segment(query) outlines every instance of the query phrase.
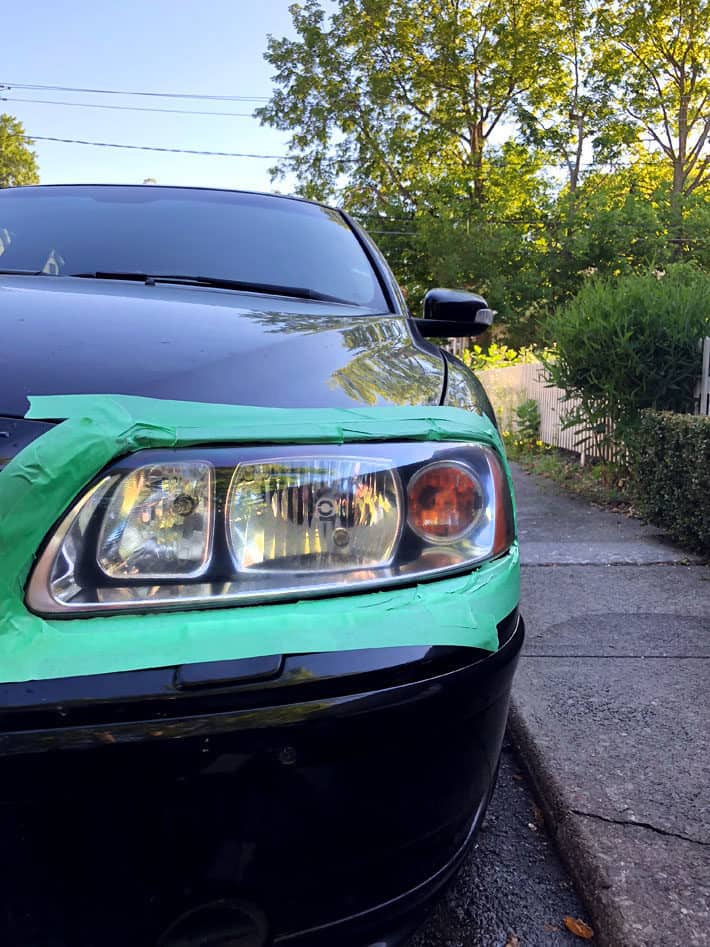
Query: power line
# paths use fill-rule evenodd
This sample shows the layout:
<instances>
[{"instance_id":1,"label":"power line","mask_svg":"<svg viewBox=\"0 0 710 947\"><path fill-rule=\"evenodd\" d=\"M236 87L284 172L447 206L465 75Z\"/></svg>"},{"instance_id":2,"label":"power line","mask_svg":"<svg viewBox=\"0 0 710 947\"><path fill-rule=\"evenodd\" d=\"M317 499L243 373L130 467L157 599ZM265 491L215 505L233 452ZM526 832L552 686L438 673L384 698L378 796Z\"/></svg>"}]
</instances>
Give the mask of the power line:
<instances>
[{"instance_id":1,"label":"power line","mask_svg":"<svg viewBox=\"0 0 710 947\"><path fill-rule=\"evenodd\" d=\"M43 141L74 144L89 146L158 152L176 153L209 156L216 156L240 158L271 159L277 160L286 158L287 156L282 155L226 152L162 147L156 146L145 146L130 144L100 142L94 141L38 136L28 134L22 136L26 142Z\"/></svg>"},{"instance_id":2,"label":"power line","mask_svg":"<svg viewBox=\"0 0 710 947\"><path fill-rule=\"evenodd\" d=\"M122 105L115 105L100 103L74 102L58 100L50 100L1 96L0 101L20 102L36 104L116 110L126 110L142 112L152 112L189 115L231 117L254 117L253 113L221 112L176 109L155 107L142 107Z\"/></svg>"},{"instance_id":3,"label":"power line","mask_svg":"<svg viewBox=\"0 0 710 947\"><path fill-rule=\"evenodd\" d=\"M392 216L386 215L384 216L375 212L370 213L364 213L358 214L358 219L370 219L383 222L407 222L414 223L417 219L416 215L407 217L403 216Z\"/></svg>"},{"instance_id":4,"label":"power line","mask_svg":"<svg viewBox=\"0 0 710 947\"><path fill-rule=\"evenodd\" d=\"M186 99L194 99L214 101L267 102L270 98L262 96L233 96L211 95L192 93L168 93L148 91L133 91L89 88L69 87L35 84L28 84L1 82L0 89L7 90L15 89L79 93L134 96L143 96L163 98Z\"/></svg>"}]
</instances>

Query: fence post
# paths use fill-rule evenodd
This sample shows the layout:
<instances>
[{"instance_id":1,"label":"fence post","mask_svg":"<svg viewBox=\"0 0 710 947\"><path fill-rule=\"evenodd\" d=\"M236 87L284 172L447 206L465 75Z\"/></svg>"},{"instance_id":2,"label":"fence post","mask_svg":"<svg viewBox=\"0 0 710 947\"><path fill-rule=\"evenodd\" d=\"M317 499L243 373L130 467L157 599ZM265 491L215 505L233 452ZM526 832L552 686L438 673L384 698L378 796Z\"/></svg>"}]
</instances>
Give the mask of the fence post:
<instances>
[{"instance_id":1,"label":"fence post","mask_svg":"<svg viewBox=\"0 0 710 947\"><path fill-rule=\"evenodd\" d=\"M700 344L702 353L701 360L701 375L696 390L696 397L698 401L696 413L707 416L710 415L710 337L705 337Z\"/></svg>"}]
</instances>

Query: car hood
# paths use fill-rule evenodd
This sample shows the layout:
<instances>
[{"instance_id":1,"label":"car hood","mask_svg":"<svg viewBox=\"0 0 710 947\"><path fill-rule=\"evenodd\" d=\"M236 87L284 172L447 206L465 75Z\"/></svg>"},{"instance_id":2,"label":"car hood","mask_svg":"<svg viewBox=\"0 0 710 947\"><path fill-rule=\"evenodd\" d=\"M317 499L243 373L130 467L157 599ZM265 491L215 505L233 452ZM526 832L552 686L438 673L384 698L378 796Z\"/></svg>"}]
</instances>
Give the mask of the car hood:
<instances>
[{"instance_id":1,"label":"car hood","mask_svg":"<svg viewBox=\"0 0 710 947\"><path fill-rule=\"evenodd\" d=\"M88 280L75 278L0 276L0 415L20 417L28 410L28 394L113 393L205 402L301 407L351 407L364 404L440 404L444 379L443 357L436 348L412 336L407 318L392 314L368 315L359 307L194 287Z\"/></svg>"}]
</instances>

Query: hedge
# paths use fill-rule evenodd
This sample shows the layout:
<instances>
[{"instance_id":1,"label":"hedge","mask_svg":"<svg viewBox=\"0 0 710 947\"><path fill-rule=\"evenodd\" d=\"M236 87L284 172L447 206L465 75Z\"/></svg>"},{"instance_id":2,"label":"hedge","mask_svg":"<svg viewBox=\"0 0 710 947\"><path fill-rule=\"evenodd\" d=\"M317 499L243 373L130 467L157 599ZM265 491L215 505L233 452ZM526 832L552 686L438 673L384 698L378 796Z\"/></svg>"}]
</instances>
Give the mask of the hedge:
<instances>
[{"instance_id":1,"label":"hedge","mask_svg":"<svg viewBox=\"0 0 710 947\"><path fill-rule=\"evenodd\" d=\"M665 529L681 544L710 552L710 418L665 412L643 411L632 441L631 450L634 502L642 516L652 523Z\"/></svg>"}]
</instances>

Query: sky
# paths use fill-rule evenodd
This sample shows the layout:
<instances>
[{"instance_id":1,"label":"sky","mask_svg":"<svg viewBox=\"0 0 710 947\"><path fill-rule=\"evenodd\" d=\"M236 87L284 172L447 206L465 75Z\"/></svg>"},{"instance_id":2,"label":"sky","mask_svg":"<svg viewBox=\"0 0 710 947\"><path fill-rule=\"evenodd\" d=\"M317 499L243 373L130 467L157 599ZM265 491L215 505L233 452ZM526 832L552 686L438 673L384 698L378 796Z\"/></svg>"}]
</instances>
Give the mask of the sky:
<instances>
[{"instance_id":1,"label":"sky","mask_svg":"<svg viewBox=\"0 0 710 947\"><path fill-rule=\"evenodd\" d=\"M294 35L286 0L68 0L28 0L4 6L0 31L0 84L25 84L207 95L269 97L272 68L263 58L269 32L277 36ZM0 92L0 110L19 118L29 135L177 148L284 155L288 137L248 116L260 102L223 102L13 89ZM169 185L194 185L288 191L293 182L271 183L269 169L276 161L250 158L214 157L135 151L36 141L41 183L142 183L147 177ZM247 113L247 117L184 115L37 104L15 101L20 98L204 111Z\"/></svg>"}]
</instances>

